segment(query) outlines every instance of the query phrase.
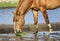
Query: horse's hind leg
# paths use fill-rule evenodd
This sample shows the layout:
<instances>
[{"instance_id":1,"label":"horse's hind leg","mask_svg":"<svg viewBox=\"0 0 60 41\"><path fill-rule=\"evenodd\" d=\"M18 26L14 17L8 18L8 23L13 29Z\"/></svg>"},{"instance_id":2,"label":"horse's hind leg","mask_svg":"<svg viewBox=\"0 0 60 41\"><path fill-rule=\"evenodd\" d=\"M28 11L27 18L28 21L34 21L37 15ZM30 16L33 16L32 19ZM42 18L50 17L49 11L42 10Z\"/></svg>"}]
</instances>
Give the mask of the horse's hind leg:
<instances>
[{"instance_id":1,"label":"horse's hind leg","mask_svg":"<svg viewBox=\"0 0 60 41\"><path fill-rule=\"evenodd\" d=\"M46 11L46 8L44 7L40 7L40 9L44 17L46 24L48 24L50 33L52 33L52 27L50 23L49 22L48 15Z\"/></svg>"},{"instance_id":2,"label":"horse's hind leg","mask_svg":"<svg viewBox=\"0 0 60 41\"><path fill-rule=\"evenodd\" d=\"M34 24L37 30L36 31L34 34L36 34L38 31L38 11L33 9L32 11L33 11L34 20Z\"/></svg>"}]
</instances>

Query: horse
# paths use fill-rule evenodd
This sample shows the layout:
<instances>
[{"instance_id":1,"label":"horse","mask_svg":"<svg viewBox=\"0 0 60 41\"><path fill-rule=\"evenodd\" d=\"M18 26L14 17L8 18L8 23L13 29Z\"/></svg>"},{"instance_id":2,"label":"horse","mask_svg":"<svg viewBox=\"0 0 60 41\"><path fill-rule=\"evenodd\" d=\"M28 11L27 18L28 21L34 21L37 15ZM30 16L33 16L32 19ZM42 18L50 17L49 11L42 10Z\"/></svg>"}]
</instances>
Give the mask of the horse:
<instances>
[{"instance_id":1,"label":"horse","mask_svg":"<svg viewBox=\"0 0 60 41\"><path fill-rule=\"evenodd\" d=\"M35 34L38 33L38 11L41 11L47 25L48 25L50 33L53 33L53 30L49 20L48 15L46 10L50 9L48 10L53 9L60 7L60 0L19 0L18 7L17 5L16 12L14 14L14 19L13 17L14 23L14 30L15 34L17 30L18 33L19 31L22 32L22 27L23 27L25 23L25 19L24 18L27 12L31 9L33 13L34 19L34 24L37 30L36 29Z\"/></svg>"}]
</instances>

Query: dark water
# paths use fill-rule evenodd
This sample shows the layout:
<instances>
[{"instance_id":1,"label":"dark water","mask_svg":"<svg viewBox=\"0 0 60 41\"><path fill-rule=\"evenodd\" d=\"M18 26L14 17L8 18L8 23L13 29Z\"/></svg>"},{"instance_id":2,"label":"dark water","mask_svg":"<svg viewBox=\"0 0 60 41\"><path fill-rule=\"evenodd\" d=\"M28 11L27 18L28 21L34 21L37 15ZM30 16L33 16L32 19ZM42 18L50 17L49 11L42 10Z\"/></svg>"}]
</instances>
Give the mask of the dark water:
<instances>
[{"instance_id":1,"label":"dark water","mask_svg":"<svg viewBox=\"0 0 60 41\"><path fill-rule=\"evenodd\" d=\"M0 24L13 24L13 20L12 22L13 18L13 16L12 12L15 11L16 8L7 8L1 9L0 7ZM58 9L51 10L47 10L50 22L55 22L53 23L57 22L60 22L60 15L59 11L60 13L60 8L56 8ZM25 20L26 24L29 23L33 23L33 17L31 9L27 14L26 13ZM38 16L39 14L38 18L38 22L41 23L45 23L44 19L41 13L42 12L38 12Z\"/></svg>"},{"instance_id":2,"label":"dark water","mask_svg":"<svg viewBox=\"0 0 60 41\"><path fill-rule=\"evenodd\" d=\"M32 33L27 33L27 34L20 37L15 36L15 34L0 34L0 41L60 41L60 35L56 34L53 35L52 33L50 36L49 32L40 32L36 35L35 35ZM44 33L46 34L43 34Z\"/></svg>"}]
</instances>

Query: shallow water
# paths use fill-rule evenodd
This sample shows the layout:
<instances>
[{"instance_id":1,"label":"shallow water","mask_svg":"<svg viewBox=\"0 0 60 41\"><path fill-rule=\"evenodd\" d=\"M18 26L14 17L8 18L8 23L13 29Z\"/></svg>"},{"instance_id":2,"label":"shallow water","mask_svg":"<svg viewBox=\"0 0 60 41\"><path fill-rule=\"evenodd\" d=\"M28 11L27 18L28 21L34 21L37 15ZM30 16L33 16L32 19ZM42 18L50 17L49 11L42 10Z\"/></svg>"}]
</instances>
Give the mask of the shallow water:
<instances>
[{"instance_id":1,"label":"shallow water","mask_svg":"<svg viewBox=\"0 0 60 41\"><path fill-rule=\"evenodd\" d=\"M0 34L0 41L60 41L60 34L49 34L49 32L40 32L36 35L32 34L34 33L29 33L21 37L16 37L15 34ZM15 11L15 8L7 8L3 9L0 9L0 24L13 24L13 16L12 11ZM54 10L50 10L46 11L48 12L50 22L60 22L60 8ZM33 17L31 9L27 14L25 18L25 22L28 23L33 23ZM38 15L39 19L38 20L40 24L42 22L43 24L44 20L42 14L40 14L42 12L37 12L39 13L39 17ZM56 31L55 33L57 33ZM58 33L60 33L59 31ZM29 13L29 14L28 15L28 13ZM29 16L30 16L30 17L29 18ZM8 19L8 20L7 21L7 19Z\"/></svg>"},{"instance_id":2,"label":"shallow water","mask_svg":"<svg viewBox=\"0 0 60 41\"><path fill-rule=\"evenodd\" d=\"M59 35L57 34L51 34L48 32L38 32L37 36L36 34L35 36L33 33L29 32L28 34L18 37L14 35L16 34L0 34L0 41L60 41L60 32ZM54 33L56 33L55 31Z\"/></svg>"}]
</instances>

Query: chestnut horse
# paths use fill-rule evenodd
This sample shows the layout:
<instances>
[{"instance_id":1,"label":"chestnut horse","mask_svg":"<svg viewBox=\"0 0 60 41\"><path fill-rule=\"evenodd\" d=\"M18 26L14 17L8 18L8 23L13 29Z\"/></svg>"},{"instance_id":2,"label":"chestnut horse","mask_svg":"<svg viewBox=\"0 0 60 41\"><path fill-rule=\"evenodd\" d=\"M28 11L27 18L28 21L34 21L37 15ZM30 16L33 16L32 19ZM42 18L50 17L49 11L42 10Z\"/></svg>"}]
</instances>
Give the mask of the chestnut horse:
<instances>
[{"instance_id":1,"label":"chestnut horse","mask_svg":"<svg viewBox=\"0 0 60 41\"><path fill-rule=\"evenodd\" d=\"M53 9L59 7L60 7L60 0L19 0L19 2L15 13L14 14L14 20L13 18L14 22L14 30L16 34L16 30L18 33L18 31L22 32L22 27L23 27L25 22L24 18L27 12L28 12L31 8L33 13L34 19L34 24L37 29L35 33L39 32L38 31L38 11L41 11L45 20L45 21L49 28L50 33L52 33L52 28L48 18L48 15L46 10L49 9Z\"/></svg>"}]
</instances>

